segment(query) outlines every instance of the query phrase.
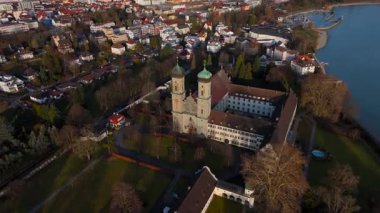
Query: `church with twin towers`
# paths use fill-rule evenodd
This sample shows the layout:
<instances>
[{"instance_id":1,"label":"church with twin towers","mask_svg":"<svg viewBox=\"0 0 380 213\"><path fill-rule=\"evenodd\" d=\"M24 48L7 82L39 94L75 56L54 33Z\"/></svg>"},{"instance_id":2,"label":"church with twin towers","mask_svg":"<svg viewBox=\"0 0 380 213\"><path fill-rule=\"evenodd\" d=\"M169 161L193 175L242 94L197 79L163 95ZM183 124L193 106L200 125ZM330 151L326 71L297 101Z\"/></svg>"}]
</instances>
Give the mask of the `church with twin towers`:
<instances>
[{"instance_id":1,"label":"church with twin towers","mask_svg":"<svg viewBox=\"0 0 380 213\"><path fill-rule=\"evenodd\" d=\"M196 134L201 137L256 151L268 143L283 143L287 141L297 108L297 99L295 95L292 91L286 92L246 86L231 83L227 73L222 69L213 75L205 66L197 75L198 82L197 91L186 90L185 83L185 70L177 63L172 70L171 89L172 103L173 131L180 133Z\"/></svg>"}]
</instances>

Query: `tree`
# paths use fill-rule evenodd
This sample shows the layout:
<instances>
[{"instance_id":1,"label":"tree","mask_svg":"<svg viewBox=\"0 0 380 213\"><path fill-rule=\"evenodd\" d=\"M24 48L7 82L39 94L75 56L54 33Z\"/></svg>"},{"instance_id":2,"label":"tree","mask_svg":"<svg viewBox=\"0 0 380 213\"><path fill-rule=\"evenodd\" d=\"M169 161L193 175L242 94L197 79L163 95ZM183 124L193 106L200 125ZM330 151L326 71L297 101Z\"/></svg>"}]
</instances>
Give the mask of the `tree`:
<instances>
[{"instance_id":1,"label":"tree","mask_svg":"<svg viewBox=\"0 0 380 213\"><path fill-rule=\"evenodd\" d=\"M0 117L0 146L5 142L11 142L15 147L18 143L18 140L12 135L13 131L13 127L2 117Z\"/></svg>"},{"instance_id":2,"label":"tree","mask_svg":"<svg viewBox=\"0 0 380 213\"><path fill-rule=\"evenodd\" d=\"M301 81L300 105L309 111L312 112L315 116L333 121L337 121L341 112L343 105L344 100L347 93L347 88L342 82L338 81L331 77L325 75L319 74L315 74L313 75L309 75Z\"/></svg>"},{"instance_id":3,"label":"tree","mask_svg":"<svg viewBox=\"0 0 380 213\"><path fill-rule=\"evenodd\" d=\"M158 117L152 116L150 119L149 124L151 132L153 132L154 135L156 135L156 130L159 124L159 122L157 118Z\"/></svg>"},{"instance_id":4,"label":"tree","mask_svg":"<svg viewBox=\"0 0 380 213\"><path fill-rule=\"evenodd\" d=\"M257 22L257 18L255 14L251 14L249 17L248 24L251 26L255 25Z\"/></svg>"},{"instance_id":5,"label":"tree","mask_svg":"<svg viewBox=\"0 0 380 213\"><path fill-rule=\"evenodd\" d=\"M206 155L205 150L202 146L200 146L196 148L194 158L196 160L203 160L205 156Z\"/></svg>"},{"instance_id":6,"label":"tree","mask_svg":"<svg viewBox=\"0 0 380 213\"><path fill-rule=\"evenodd\" d=\"M212 66L212 58L211 54L208 54L206 64L208 66Z\"/></svg>"},{"instance_id":7,"label":"tree","mask_svg":"<svg viewBox=\"0 0 380 213\"><path fill-rule=\"evenodd\" d=\"M240 73L241 67L244 66L245 61L244 56L244 55L242 52L238 57L235 64L235 68L234 70L235 76Z\"/></svg>"},{"instance_id":8,"label":"tree","mask_svg":"<svg viewBox=\"0 0 380 213\"><path fill-rule=\"evenodd\" d=\"M143 211L143 204L138 195L135 189L129 184L127 184L123 182L118 182L113 186L111 196L110 210L111 212L134 213L138 213Z\"/></svg>"},{"instance_id":9,"label":"tree","mask_svg":"<svg viewBox=\"0 0 380 213\"><path fill-rule=\"evenodd\" d=\"M196 56L193 54L191 57L191 70L196 70L197 69L197 65Z\"/></svg>"},{"instance_id":10,"label":"tree","mask_svg":"<svg viewBox=\"0 0 380 213\"><path fill-rule=\"evenodd\" d=\"M252 72L254 73L258 73L260 70L261 65L259 57L256 57L252 65Z\"/></svg>"},{"instance_id":11,"label":"tree","mask_svg":"<svg viewBox=\"0 0 380 213\"><path fill-rule=\"evenodd\" d=\"M224 161L225 165L229 167L233 161L234 159L234 151L232 146L230 145L226 145L228 146L225 146L223 150L224 150L224 158L225 156Z\"/></svg>"},{"instance_id":12,"label":"tree","mask_svg":"<svg viewBox=\"0 0 380 213\"><path fill-rule=\"evenodd\" d=\"M59 140L59 130L54 126L53 126L49 128L48 131L49 137L52 142L56 145L59 146L61 144Z\"/></svg>"},{"instance_id":13,"label":"tree","mask_svg":"<svg viewBox=\"0 0 380 213\"><path fill-rule=\"evenodd\" d=\"M80 128L89 123L90 121L91 123L91 116L89 112L89 111L84 108L79 104L74 104L71 106L66 119L66 123L73 125Z\"/></svg>"},{"instance_id":14,"label":"tree","mask_svg":"<svg viewBox=\"0 0 380 213\"><path fill-rule=\"evenodd\" d=\"M39 132L37 136L34 132L35 131L31 131L28 142L28 147L29 145L30 151L28 151L32 154L40 154L44 153L47 149L49 145L48 142L48 140L45 134L46 132L45 126L43 125L41 125L39 129Z\"/></svg>"},{"instance_id":15,"label":"tree","mask_svg":"<svg viewBox=\"0 0 380 213\"><path fill-rule=\"evenodd\" d=\"M82 141L78 141L73 144L72 149L74 154L81 158L87 158L87 160L89 160L91 159L91 155L96 151L96 145L93 141L89 140L84 140Z\"/></svg>"},{"instance_id":16,"label":"tree","mask_svg":"<svg viewBox=\"0 0 380 213\"><path fill-rule=\"evenodd\" d=\"M77 128L71 125L65 125L60 129L59 134L59 139L56 141L61 145L66 147L67 148L71 149L72 146L77 139L79 135L79 132Z\"/></svg>"},{"instance_id":17,"label":"tree","mask_svg":"<svg viewBox=\"0 0 380 213\"><path fill-rule=\"evenodd\" d=\"M8 109L9 105L7 101L0 100L0 113L2 113L6 111Z\"/></svg>"},{"instance_id":18,"label":"tree","mask_svg":"<svg viewBox=\"0 0 380 213\"><path fill-rule=\"evenodd\" d=\"M308 186L306 179L303 172L303 168L305 164L305 160L300 150L289 144L269 144L255 155L245 156L242 163L242 173L248 186L254 189L259 202L267 212L298 212L300 209L300 201Z\"/></svg>"},{"instance_id":19,"label":"tree","mask_svg":"<svg viewBox=\"0 0 380 213\"><path fill-rule=\"evenodd\" d=\"M220 53L219 58L219 64L229 64L229 54L225 51L222 50Z\"/></svg>"},{"instance_id":20,"label":"tree","mask_svg":"<svg viewBox=\"0 0 380 213\"><path fill-rule=\"evenodd\" d=\"M150 44L152 48L159 49L161 45L160 42L159 37L157 36L153 36L151 37L150 38Z\"/></svg>"},{"instance_id":21,"label":"tree","mask_svg":"<svg viewBox=\"0 0 380 213\"><path fill-rule=\"evenodd\" d=\"M21 180L16 180L12 182L8 185L7 195L12 199L15 200L21 197L24 192L25 186L25 181Z\"/></svg>"},{"instance_id":22,"label":"tree","mask_svg":"<svg viewBox=\"0 0 380 213\"><path fill-rule=\"evenodd\" d=\"M327 182L326 186L322 186L315 188L316 192L320 197L321 199L326 205L328 212L338 213L343 212L350 212L359 211L360 207L356 205L356 199L351 194L356 191L359 181L359 177L354 175L352 170L349 165L339 165L339 164L334 167L328 171L328 175Z\"/></svg>"},{"instance_id":23,"label":"tree","mask_svg":"<svg viewBox=\"0 0 380 213\"><path fill-rule=\"evenodd\" d=\"M181 160L182 156L181 146L180 146L178 141L174 141L172 149L172 154L170 156L172 161L177 162Z\"/></svg>"},{"instance_id":24,"label":"tree","mask_svg":"<svg viewBox=\"0 0 380 213\"><path fill-rule=\"evenodd\" d=\"M43 105L33 104L32 106L37 116L48 122L53 125L55 122L60 116L60 111L56 108L54 104L47 105L49 106Z\"/></svg>"},{"instance_id":25,"label":"tree","mask_svg":"<svg viewBox=\"0 0 380 213\"><path fill-rule=\"evenodd\" d=\"M173 49L168 45L165 46L165 47L160 50L160 59L163 60L167 58L171 55L173 54Z\"/></svg>"}]
</instances>

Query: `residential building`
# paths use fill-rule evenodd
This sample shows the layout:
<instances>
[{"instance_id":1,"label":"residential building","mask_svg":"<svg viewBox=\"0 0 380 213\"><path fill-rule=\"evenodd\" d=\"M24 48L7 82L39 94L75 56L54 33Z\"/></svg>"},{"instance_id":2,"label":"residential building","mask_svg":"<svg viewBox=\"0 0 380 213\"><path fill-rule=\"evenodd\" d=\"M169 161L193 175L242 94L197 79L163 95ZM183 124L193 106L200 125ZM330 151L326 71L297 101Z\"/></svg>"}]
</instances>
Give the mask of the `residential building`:
<instances>
[{"instance_id":1,"label":"residential building","mask_svg":"<svg viewBox=\"0 0 380 213\"><path fill-rule=\"evenodd\" d=\"M174 131L182 133L194 133L201 137L207 138L224 143L252 150L258 150L264 144L269 142L274 143L285 143L294 118L297 106L297 99L295 95L291 90L289 93L278 91L231 84L225 71L221 70L213 76L205 67L198 75L198 91L194 93L189 93L185 90L184 71L178 64L172 70L172 103L173 125Z\"/></svg>"},{"instance_id":2,"label":"residential building","mask_svg":"<svg viewBox=\"0 0 380 213\"><path fill-rule=\"evenodd\" d=\"M275 60L286 61L291 61L296 58L297 54L298 56L298 51L286 49L285 45L272 45L266 49L266 55Z\"/></svg>"},{"instance_id":3,"label":"residential building","mask_svg":"<svg viewBox=\"0 0 380 213\"><path fill-rule=\"evenodd\" d=\"M24 86L24 82L20 79L19 79L14 76L4 74L0 74L0 91L7 93L16 93L20 91Z\"/></svg>"},{"instance_id":4,"label":"residential building","mask_svg":"<svg viewBox=\"0 0 380 213\"><path fill-rule=\"evenodd\" d=\"M35 70L31 68L27 68L26 71L25 69L22 75L23 78L28 81L32 81L38 77L38 75L36 71Z\"/></svg>"},{"instance_id":5,"label":"residential building","mask_svg":"<svg viewBox=\"0 0 380 213\"><path fill-rule=\"evenodd\" d=\"M124 54L125 50L126 50L124 46L122 44L118 43L113 45L112 44L111 51L112 53L117 55L121 55Z\"/></svg>"},{"instance_id":6,"label":"residential building","mask_svg":"<svg viewBox=\"0 0 380 213\"><path fill-rule=\"evenodd\" d=\"M88 62L94 60L94 56L91 54L87 52L86 53L82 53L79 57L80 60L83 61Z\"/></svg>"},{"instance_id":7,"label":"residential building","mask_svg":"<svg viewBox=\"0 0 380 213\"><path fill-rule=\"evenodd\" d=\"M22 61L23 60L33 59L34 57L33 52L25 50L21 51L20 50L17 54L17 59Z\"/></svg>"},{"instance_id":8,"label":"residential building","mask_svg":"<svg viewBox=\"0 0 380 213\"><path fill-rule=\"evenodd\" d=\"M7 61L7 60L5 56L0 54L0 65L2 63L6 63Z\"/></svg>"},{"instance_id":9,"label":"residential building","mask_svg":"<svg viewBox=\"0 0 380 213\"><path fill-rule=\"evenodd\" d=\"M95 33L96 32L101 31L106 28L110 28L115 26L115 23L113 22L108 22L108 23L93 25L90 26L90 29L91 33Z\"/></svg>"},{"instance_id":10,"label":"residential building","mask_svg":"<svg viewBox=\"0 0 380 213\"><path fill-rule=\"evenodd\" d=\"M28 24L24 23L7 23L5 24L0 24L0 34L5 35L7 35L20 32L24 32L29 31L29 28Z\"/></svg>"},{"instance_id":11,"label":"residential building","mask_svg":"<svg viewBox=\"0 0 380 213\"><path fill-rule=\"evenodd\" d=\"M160 5L166 3L166 0L136 0L135 2L140 5L144 6L155 5Z\"/></svg>"},{"instance_id":12,"label":"residential building","mask_svg":"<svg viewBox=\"0 0 380 213\"><path fill-rule=\"evenodd\" d=\"M115 113L115 114L112 115L108 118L109 126L114 129L118 129L122 127L125 124L126 120L125 116L120 114Z\"/></svg>"},{"instance_id":13,"label":"residential building","mask_svg":"<svg viewBox=\"0 0 380 213\"><path fill-rule=\"evenodd\" d=\"M186 196L180 205L176 212L181 213L190 213L197 212L202 213L206 212L214 196L218 196L221 197L238 202L250 208L253 208L254 202L253 190L225 182L217 179L215 175L214 175L207 166L201 169L198 173L198 178L190 189Z\"/></svg>"},{"instance_id":14,"label":"residential building","mask_svg":"<svg viewBox=\"0 0 380 213\"><path fill-rule=\"evenodd\" d=\"M261 26L257 27L247 28L242 29L246 32L247 37L253 38L257 40L260 43L275 43L280 42L284 44L287 44L291 35L289 30L282 28L267 26Z\"/></svg>"},{"instance_id":15,"label":"residential building","mask_svg":"<svg viewBox=\"0 0 380 213\"><path fill-rule=\"evenodd\" d=\"M295 72L300 75L304 75L312 73L314 73L316 68L316 63L315 59L307 55L299 55L299 56L291 61L291 69Z\"/></svg>"}]
</instances>

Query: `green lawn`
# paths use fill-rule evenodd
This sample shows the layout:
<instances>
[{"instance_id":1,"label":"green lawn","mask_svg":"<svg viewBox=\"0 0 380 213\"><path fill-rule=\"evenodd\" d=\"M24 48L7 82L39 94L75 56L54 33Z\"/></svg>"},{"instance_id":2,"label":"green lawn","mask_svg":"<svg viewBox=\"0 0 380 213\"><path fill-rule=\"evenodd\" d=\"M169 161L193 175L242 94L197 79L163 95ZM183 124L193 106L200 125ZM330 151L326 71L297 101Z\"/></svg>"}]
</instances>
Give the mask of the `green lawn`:
<instances>
[{"instance_id":1,"label":"green lawn","mask_svg":"<svg viewBox=\"0 0 380 213\"><path fill-rule=\"evenodd\" d=\"M241 204L237 202L226 199L222 197L216 196L214 196L206 212L209 213L226 213L235 212L233 213L243 212L244 208L245 207Z\"/></svg>"},{"instance_id":2,"label":"green lawn","mask_svg":"<svg viewBox=\"0 0 380 213\"><path fill-rule=\"evenodd\" d=\"M161 138L159 142L159 152L157 152L157 146L155 145L157 138L151 135L143 134L138 142L134 142L129 139L126 140L125 145L130 149L151 157L157 158L157 155L159 155L159 159L163 161L176 164L190 171L193 171L207 165L216 173L224 171L226 168L224 164L224 156L220 154L216 154L211 152L205 148L205 156L203 160L198 161L194 160L194 158L196 147L192 144L184 142L179 142L180 146L180 156L178 162L174 162L172 158L173 152L173 139L169 138Z\"/></svg>"},{"instance_id":3,"label":"green lawn","mask_svg":"<svg viewBox=\"0 0 380 213\"><path fill-rule=\"evenodd\" d=\"M313 185L319 184L327 174L327 170L337 163L349 164L352 167L355 174L360 176L358 201L360 205L365 208L365 202L369 199L372 192L380 189L380 162L372 149L367 146L364 141L353 141L343 136L337 135L322 129L318 127L316 134L316 141L317 145L325 149L332 154L333 158L331 162L327 162L312 160L310 166L308 177L310 184Z\"/></svg>"},{"instance_id":4,"label":"green lawn","mask_svg":"<svg viewBox=\"0 0 380 213\"><path fill-rule=\"evenodd\" d=\"M32 207L46 198L49 194L63 185L66 181L77 173L84 168L88 161L81 160L73 155L67 155L55 161L50 165L37 174L26 182L25 188L23 192L18 199L12 200L7 200L3 202L0 202L0 212L26 212L32 208Z\"/></svg>"},{"instance_id":5,"label":"green lawn","mask_svg":"<svg viewBox=\"0 0 380 213\"><path fill-rule=\"evenodd\" d=\"M124 181L133 185L136 189L144 203L145 210L149 210L154 204L170 181L169 177L156 171L153 171L119 159L109 159L100 162L90 171L83 176L70 188L62 192L43 209L43 212L109 212L110 195L114 184L120 181Z\"/></svg>"}]
</instances>

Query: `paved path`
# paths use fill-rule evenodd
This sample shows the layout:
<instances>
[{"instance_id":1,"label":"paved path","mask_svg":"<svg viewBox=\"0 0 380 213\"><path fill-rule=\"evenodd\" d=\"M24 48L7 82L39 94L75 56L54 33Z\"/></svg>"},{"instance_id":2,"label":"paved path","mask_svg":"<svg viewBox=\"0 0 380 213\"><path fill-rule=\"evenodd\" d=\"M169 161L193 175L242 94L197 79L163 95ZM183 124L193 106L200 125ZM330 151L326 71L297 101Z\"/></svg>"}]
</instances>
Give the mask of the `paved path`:
<instances>
[{"instance_id":1,"label":"paved path","mask_svg":"<svg viewBox=\"0 0 380 213\"><path fill-rule=\"evenodd\" d=\"M102 156L97 159L92 161L91 163L87 165L87 167L80 172L69 180L67 183L52 193L44 200L38 204L33 207L30 211L32 213L34 213L38 211L45 205L50 201L53 199L63 191L68 188L68 187L73 185L74 182L78 180L78 178L79 178L92 168L104 158L104 156Z\"/></svg>"}]
</instances>

